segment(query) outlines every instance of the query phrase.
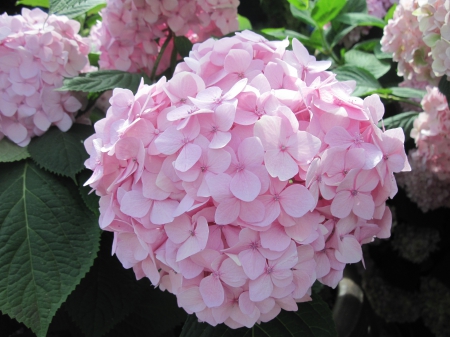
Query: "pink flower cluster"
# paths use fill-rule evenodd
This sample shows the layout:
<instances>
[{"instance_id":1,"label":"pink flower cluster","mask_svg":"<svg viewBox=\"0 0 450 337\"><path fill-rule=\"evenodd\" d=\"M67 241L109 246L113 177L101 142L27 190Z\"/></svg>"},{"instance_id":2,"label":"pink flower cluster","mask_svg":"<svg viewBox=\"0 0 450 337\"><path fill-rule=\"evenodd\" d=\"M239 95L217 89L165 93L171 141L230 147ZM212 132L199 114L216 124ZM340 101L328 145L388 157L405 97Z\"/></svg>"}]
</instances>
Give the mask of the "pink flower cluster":
<instances>
[{"instance_id":1,"label":"pink flower cluster","mask_svg":"<svg viewBox=\"0 0 450 337\"><path fill-rule=\"evenodd\" d=\"M419 22L417 18L413 13L419 6L417 0L400 0L393 17L384 28L384 33L381 40L382 50L388 53L393 53L393 60L398 62L398 75L404 76L405 80L413 80L414 83L423 82L436 85L439 80L434 73L431 66L433 59L431 53L431 48L425 44L422 33L419 26Z\"/></svg>"},{"instance_id":2,"label":"pink flower cluster","mask_svg":"<svg viewBox=\"0 0 450 337\"><path fill-rule=\"evenodd\" d=\"M89 64L87 56L89 48L78 34L80 27L79 23L64 16L48 15L40 9L22 9L22 15L8 16L6 13L0 16L0 138L7 137L15 143L21 146L26 146L32 137L42 135L51 125L55 125L63 131L67 131L73 123L75 114L81 107L80 101L68 92L61 92L53 90L62 86L63 77L75 77Z\"/></svg>"},{"instance_id":3,"label":"pink flower cluster","mask_svg":"<svg viewBox=\"0 0 450 337\"><path fill-rule=\"evenodd\" d=\"M414 127L411 132L411 136L415 139L416 145L420 154L426 162L429 170L438 175L441 180L450 180L450 140L449 136L450 132L450 110L445 96L435 87L427 87L427 93L424 97L421 103L424 112L420 113L418 117L414 122Z\"/></svg>"},{"instance_id":4,"label":"pink flower cluster","mask_svg":"<svg viewBox=\"0 0 450 337\"><path fill-rule=\"evenodd\" d=\"M432 67L435 75L439 77L445 75L450 75L450 24L449 20L450 14L450 0L424 0L419 2L419 8L413 13L418 16L419 27L423 35L424 42L430 47L433 60Z\"/></svg>"},{"instance_id":5,"label":"pink flower cluster","mask_svg":"<svg viewBox=\"0 0 450 337\"><path fill-rule=\"evenodd\" d=\"M286 49L288 41L271 42L248 30L230 37L196 44L184 63L179 64L172 79L162 79L152 86L141 85L135 96L127 89L114 89L106 118L95 124L96 133L86 140L85 145L90 157L85 164L94 173L87 182L100 196L100 227L115 234L113 250L125 268L133 268L137 278L148 277L153 284L176 294L180 307L213 325L224 323L234 328L272 320L282 310L297 310L297 302L310 300L311 286L316 279L334 288L341 278L345 265L362 260L361 246L376 237L385 238L390 236L391 214L384 202L398 191L393 173L410 169L403 147L404 135L400 128L383 132L376 126L385 111L378 96L373 95L363 99L351 96L355 82L338 82L332 72L327 72L330 61L316 61L301 43L294 39L292 51Z\"/></svg>"},{"instance_id":6,"label":"pink flower cluster","mask_svg":"<svg viewBox=\"0 0 450 337\"><path fill-rule=\"evenodd\" d=\"M171 0L161 1L149 0L145 1L127 0L107 0L107 6L101 12L103 19L101 26L100 47L101 54L99 64L102 69L115 69L132 72L143 71L150 75L157 56L163 44L171 31L177 36L186 36L193 42L203 41L213 35L221 36L238 29L237 12L239 0ZM171 51L173 47L173 39L169 44L158 67L158 74L169 67Z\"/></svg>"}]
</instances>

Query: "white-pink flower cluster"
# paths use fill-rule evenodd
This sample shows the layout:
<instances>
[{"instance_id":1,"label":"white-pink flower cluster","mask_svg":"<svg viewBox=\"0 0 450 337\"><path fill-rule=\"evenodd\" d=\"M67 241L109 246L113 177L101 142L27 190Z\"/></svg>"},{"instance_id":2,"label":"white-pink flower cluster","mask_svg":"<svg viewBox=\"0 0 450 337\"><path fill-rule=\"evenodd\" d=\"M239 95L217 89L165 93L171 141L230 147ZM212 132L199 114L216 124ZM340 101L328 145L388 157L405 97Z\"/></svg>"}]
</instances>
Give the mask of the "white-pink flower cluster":
<instances>
[{"instance_id":1,"label":"white-pink flower cluster","mask_svg":"<svg viewBox=\"0 0 450 337\"><path fill-rule=\"evenodd\" d=\"M69 92L54 91L61 86L64 77L75 77L89 64L87 55L90 49L78 33L80 27L79 23L64 16L48 15L40 9L22 9L22 15L9 16L5 13L0 16L0 138L7 137L15 143L21 146L26 146L32 137L42 135L50 126L55 125L63 131L67 131L71 127L76 113L83 104Z\"/></svg>"},{"instance_id":2,"label":"white-pink flower cluster","mask_svg":"<svg viewBox=\"0 0 450 337\"><path fill-rule=\"evenodd\" d=\"M384 28L384 33L381 40L382 50L388 53L393 53L393 60L398 62L398 75L404 76L405 80L413 80L414 83L423 82L430 84L437 85L439 80L434 73L431 66L433 59L431 53L431 49L424 41L417 17L412 13L417 9L419 5L417 0L400 0L393 17Z\"/></svg>"},{"instance_id":3,"label":"white-pink flower cluster","mask_svg":"<svg viewBox=\"0 0 450 337\"><path fill-rule=\"evenodd\" d=\"M101 26L101 44L100 48L101 54L99 64L101 69L115 69L132 72L142 71L150 75L158 54L171 31L177 36L186 36L193 42L199 42L214 35L221 36L238 29L237 12L239 0L167 0L163 1L149 0L107 0L107 5L101 12L103 19ZM171 51L173 47L173 40L171 40L158 67L158 74L169 67Z\"/></svg>"},{"instance_id":4,"label":"white-pink flower cluster","mask_svg":"<svg viewBox=\"0 0 450 337\"><path fill-rule=\"evenodd\" d=\"M445 75L450 76L450 24L449 20L450 14L450 0L418 0L419 7L414 13L418 19L420 29L423 34L423 40L431 49L431 54L433 59L432 68L435 75L439 77Z\"/></svg>"},{"instance_id":5,"label":"white-pink flower cluster","mask_svg":"<svg viewBox=\"0 0 450 337\"><path fill-rule=\"evenodd\" d=\"M397 188L393 173L410 169L403 147L404 135L400 128L382 132L377 126L385 111L378 96L373 95L363 99L351 96L355 82L338 82L332 72L327 72L330 61L316 61L301 43L294 39L292 51L286 49L288 41L271 42L248 30L231 37L196 44L184 63L179 64L172 79L162 79L152 86L141 85L135 96L127 89L114 89L106 118L95 124L96 133L86 140L85 145L90 157L85 164L94 173L87 182L100 196L100 228L115 232L113 250L125 268L133 268L137 278L148 277L154 284L175 294L181 307L212 325L223 323L234 328L272 320L282 310L297 310L297 302L310 300L311 286L316 279L334 288L341 278L345 265L362 260L361 244L390 236L391 214L384 201L396 194Z\"/></svg>"}]
</instances>

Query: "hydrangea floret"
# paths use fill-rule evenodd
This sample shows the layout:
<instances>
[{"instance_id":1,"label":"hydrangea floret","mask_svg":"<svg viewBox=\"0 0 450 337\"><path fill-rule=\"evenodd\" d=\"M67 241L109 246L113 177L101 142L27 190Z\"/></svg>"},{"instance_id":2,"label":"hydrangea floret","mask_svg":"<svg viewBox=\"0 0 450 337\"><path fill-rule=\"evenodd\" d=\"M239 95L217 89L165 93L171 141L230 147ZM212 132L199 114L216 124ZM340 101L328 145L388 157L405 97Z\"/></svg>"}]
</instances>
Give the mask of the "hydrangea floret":
<instances>
[{"instance_id":1,"label":"hydrangea floret","mask_svg":"<svg viewBox=\"0 0 450 337\"><path fill-rule=\"evenodd\" d=\"M150 76L157 57L162 47L171 34L178 36L186 36L193 42L203 41L211 36L222 36L238 29L237 12L239 0L177 0L155 1L117 0L107 0L107 6L101 11L102 19L100 30L100 50L101 54L99 64L101 69L115 69L124 71L135 72L143 71ZM172 38L165 49L163 57L157 66L159 74L169 67L171 51L174 47Z\"/></svg>"},{"instance_id":2,"label":"hydrangea floret","mask_svg":"<svg viewBox=\"0 0 450 337\"><path fill-rule=\"evenodd\" d=\"M384 29L383 37L380 42L382 46L382 51L393 54L393 60L398 62L398 75L403 77L408 83L416 88L425 88L426 85L437 85L439 78L437 78L432 68L433 59L430 47L425 43L418 19L414 12L419 8L419 4L417 0L400 0L396 8L392 19L390 19Z\"/></svg>"},{"instance_id":3,"label":"hydrangea floret","mask_svg":"<svg viewBox=\"0 0 450 337\"><path fill-rule=\"evenodd\" d=\"M67 131L74 121L76 112L81 108L83 103L69 92L54 90L62 86L63 78L76 76L89 67L88 57L89 47L78 33L80 26L79 22L71 20L64 16L49 15L38 8L31 10L24 8L21 15L9 16L5 13L0 16L0 138L7 137L15 143L21 146L26 146L32 137L41 135L47 131L51 125L56 125L61 131Z\"/></svg>"},{"instance_id":4,"label":"hydrangea floret","mask_svg":"<svg viewBox=\"0 0 450 337\"><path fill-rule=\"evenodd\" d=\"M187 58L177 66L173 78L168 81L164 78L150 86L142 84L135 95L127 89L114 89L106 117L95 124L96 133L84 142L90 157L84 164L94 172L87 182L100 196L100 228L114 232L113 250L125 268L133 268L137 278L148 277L153 284L176 295L179 306L211 325L223 323L234 329L273 319L282 310L297 311L297 303L311 300L311 286L317 280L334 288L342 277L345 265L362 260L361 245L374 239L390 237L391 214L384 201L395 195L397 188L393 173L410 170L403 147L404 135L400 128L384 131L377 127L385 108L376 94L363 99L351 96L355 82L339 82L329 68L332 62L316 60L298 40L292 40L293 51L287 49L288 41L269 41L253 32L245 31L219 40L210 39L195 45Z\"/></svg>"}]
</instances>

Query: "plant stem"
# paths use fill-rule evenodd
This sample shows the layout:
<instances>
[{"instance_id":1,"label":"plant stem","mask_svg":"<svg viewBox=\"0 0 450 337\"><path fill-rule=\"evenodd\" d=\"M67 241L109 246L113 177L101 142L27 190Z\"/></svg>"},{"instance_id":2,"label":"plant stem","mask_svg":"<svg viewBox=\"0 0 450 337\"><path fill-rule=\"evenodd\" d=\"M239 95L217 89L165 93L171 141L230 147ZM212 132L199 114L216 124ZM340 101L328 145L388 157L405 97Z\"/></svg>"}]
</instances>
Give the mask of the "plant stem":
<instances>
[{"instance_id":1,"label":"plant stem","mask_svg":"<svg viewBox=\"0 0 450 337\"><path fill-rule=\"evenodd\" d=\"M161 48L154 65L152 69L151 78L152 83L156 82L155 81L157 69L164 53L169 43L172 38L173 34L171 30L169 30L169 33Z\"/></svg>"}]
</instances>

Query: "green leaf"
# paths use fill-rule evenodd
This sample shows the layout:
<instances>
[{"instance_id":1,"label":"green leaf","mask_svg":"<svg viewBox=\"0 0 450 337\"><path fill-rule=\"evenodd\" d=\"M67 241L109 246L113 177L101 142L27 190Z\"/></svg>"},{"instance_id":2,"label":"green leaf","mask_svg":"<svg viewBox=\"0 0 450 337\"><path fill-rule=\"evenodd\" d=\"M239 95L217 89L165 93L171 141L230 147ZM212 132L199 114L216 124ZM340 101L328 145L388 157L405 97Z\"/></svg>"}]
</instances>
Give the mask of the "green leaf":
<instances>
[{"instance_id":1,"label":"green leaf","mask_svg":"<svg viewBox=\"0 0 450 337\"><path fill-rule=\"evenodd\" d=\"M397 4L393 4L389 10L387 12L384 18L384 20L387 24L389 20L393 18L394 13L397 6Z\"/></svg>"},{"instance_id":2,"label":"green leaf","mask_svg":"<svg viewBox=\"0 0 450 337\"><path fill-rule=\"evenodd\" d=\"M291 4L290 7L291 14L296 18L305 23L311 26L315 27L316 25L316 23L311 16L310 8L306 10L300 10Z\"/></svg>"},{"instance_id":3,"label":"green leaf","mask_svg":"<svg viewBox=\"0 0 450 337\"><path fill-rule=\"evenodd\" d=\"M317 0L311 12L311 16L316 23L318 27L322 27L336 17L346 4L346 0Z\"/></svg>"},{"instance_id":4,"label":"green leaf","mask_svg":"<svg viewBox=\"0 0 450 337\"><path fill-rule=\"evenodd\" d=\"M132 269L124 269L116 256L111 256L112 234L105 232L102 235L100 249L92 267L76 288L68 298L64 306L75 324L83 331L85 337L95 337L102 336L120 322L135 309L135 303L139 300L140 296L136 282L136 278Z\"/></svg>"},{"instance_id":5,"label":"green leaf","mask_svg":"<svg viewBox=\"0 0 450 337\"><path fill-rule=\"evenodd\" d=\"M50 0L50 4L49 11L50 14L65 15L71 18L76 17L85 13L91 9L101 4L105 4L107 0Z\"/></svg>"},{"instance_id":6,"label":"green leaf","mask_svg":"<svg viewBox=\"0 0 450 337\"><path fill-rule=\"evenodd\" d=\"M372 52L377 45L379 45L379 39L371 39L369 40L363 41L358 43L354 45L352 49L365 51L368 52Z\"/></svg>"},{"instance_id":7,"label":"green leaf","mask_svg":"<svg viewBox=\"0 0 450 337\"><path fill-rule=\"evenodd\" d=\"M134 286L140 298L135 303L135 310L103 337L158 337L167 332L171 332L185 321L187 316L186 312L182 309L178 307L175 295L169 293L153 287L147 278L136 281ZM166 336L174 336L172 332Z\"/></svg>"},{"instance_id":8,"label":"green leaf","mask_svg":"<svg viewBox=\"0 0 450 337\"><path fill-rule=\"evenodd\" d=\"M386 24L384 21L376 17L363 13L345 13L338 15L334 20L342 23L354 26L373 26L381 28L383 28Z\"/></svg>"},{"instance_id":9,"label":"green leaf","mask_svg":"<svg viewBox=\"0 0 450 337\"><path fill-rule=\"evenodd\" d=\"M56 311L83 277L93 263L98 247L99 233L97 220L81 201L75 186L70 180L60 178L40 169L29 160L0 165L0 249L0 310L29 327L40 337L45 337L50 322Z\"/></svg>"},{"instance_id":10,"label":"green leaf","mask_svg":"<svg viewBox=\"0 0 450 337\"><path fill-rule=\"evenodd\" d=\"M84 162L89 156L84 147L84 140L95 132L93 127L81 124L74 124L68 132L63 132L56 127L52 127L43 136L34 138L28 146L31 157L38 165L51 172L72 178L75 182L75 175L80 172L84 167Z\"/></svg>"},{"instance_id":11,"label":"green leaf","mask_svg":"<svg viewBox=\"0 0 450 337\"><path fill-rule=\"evenodd\" d=\"M3 138L0 142L0 162L12 162L22 160L28 158L30 155L27 149L27 147L21 147L12 142L8 139L7 138Z\"/></svg>"},{"instance_id":12,"label":"green leaf","mask_svg":"<svg viewBox=\"0 0 450 337\"><path fill-rule=\"evenodd\" d=\"M308 9L309 5L309 0L287 0L288 2L296 8L300 10L304 10Z\"/></svg>"},{"instance_id":13,"label":"green leaf","mask_svg":"<svg viewBox=\"0 0 450 337\"><path fill-rule=\"evenodd\" d=\"M426 90L414 89L415 88L397 87L390 87L392 88L387 88L391 90L391 94L397 96L397 97L408 98L416 98L423 99L424 95L426 94Z\"/></svg>"},{"instance_id":14,"label":"green leaf","mask_svg":"<svg viewBox=\"0 0 450 337\"><path fill-rule=\"evenodd\" d=\"M447 78L447 75L444 75L441 79L438 85L438 88L441 93L446 97L448 105L449 105L450 108L450 83Z\"/></svg>"},{"instance_id":15,"label":"green leaf","mask_svg":"<svg viewBox=\"0 0 450 337\"><path fill-rule=\"evenodd\" d=\"M284 28L265 28L260 31L265 34L276 38L282 40L287 37L291 42L293 38L297 38L300 42L306 46L311 47L315 49L322 48L321 40L320 42L315 39L302 34L291 30L287 30Z\"/></svg>"},{"instance_id":16,"label":"green leaf","mask_svg":"<svg viewBox=\"0 0 450 337\"><path fill-rule=\"evenodd\" d=\"M174 39L175 47L178 52L183 58L189 56L189 53L192 49L193 45L192 43L187 37L183 36L176 36Z\"/></svg>"},{"instance_id":17,"label":"green leaf","mask_svg":"<svg viewBox=\"0 0 450 337\"><path fill-rule=\"evenodd\" d=\"M370 92L381 88L380 84L377 80L371 73L364 69L357 67L345 65L334 69L333 71L336 73L336 78L340 81L345 81L352 80L356 81L356 88L352 95L358 96L362 96Z\"/></svg>"},{"instance_id":18,"label":"green leaf","mask_svg":"<svg viewBox=\"0 0 450 337\"><path fill-rule=\"evenodd\" d=\"M330 309L326 303L318 296L313 295L313 301L309 302L299 303L297 312L289 312L282 310L280 314L275 318L267 323L257 324L251 329L244 328L236 329L232 329L223 324L213 327L206 323L199 323L195 315L189 315L181 333L180 337L273 337L277 336L288 337L336 337L337 335Z\"/></svg>"},{"instance_id":19,"label":"green leaf","mask_svg":"<svg viewBox=\"0 0 450 337\"><path fill-rule=\"evenodd\" d=\"M418 116L419 112L412 111L414 112L404 112L391 117L387 118L383 120L378 123L378 127L382 128L384 124L384 129L391 129L395 128L400 127L402 128L405 134L405 140L411 139L410 134L413 127L414 121Z\"/></svg>"},{"instance_id":20,"label":"green leaf","mask_svg":"<svg viewBox=\"0 0 450 337\"><path fill-rule=\"evenodd\" d=\"M98 53L89 53L88 56L90 65L93 66L97 67L99 66L98 64L100 56L100 54Z\"/></svg>"},{"instance_id":21,"label":"green leaf","mask_svg":"<svg viewBox=\"0 0 450 337\"><path fill-rule=\"evenodd\" d=\"M150 80L147 75L140 73L138 74L125 72L117 70L99 70L99 71L88 73L84 76L70 78L66 78L62 87L56 90L61 91L72 91L95 92L100 92L116 88L126 88L136 93L142 77L145 83L150 83Z\"/></svg>"},{"instance_id":22,"label":"green leaf","mask_svg":"<svg viewBox=\"0 0 450 337\"><path fill-rule=\"evenodd\" d=\"M364 69L371 73L375 78L379 78L388 72L391 66L388 62L381 61L376 58L373 54L364 52L357 50L351 50L346 52L345 57L345 65L359 67Z\"/></svg>"},{"instance_id":23,"label":"green leaf","mask_svg":"<svg viewBox=\"0 0 450 337\"><path fill-rule=\"evenodd\" d=\"M252 29L252 25L249 19L239 14L238 13L238 18L239 28L237 29L242 30L250 30Z\"/></svg>"},{"instance_id":24,"label":"green leaf","mask_svg":"<svg viewBox=\"0 0 450 337\"><path fill-rule=\"evenodd\" d=\"M392 59L392 54L390 53L386 53L381 50L381 44L379 43L375 46L374 51L374 55L379 59Z\"/></svg>"},{"instance_id":25,"label":"green leaf","mask_svg":"<svg viewBox=\"0 0 450 337\"><path fill-rule=\"evenodd\" d=\"M340 30L339 33L334 36L332 41L331 43L331 47L333 47L339 43L343 38L355 28L357 27L355 26L350 26Z\"/></svg>"},{"instance_id":26,"label":"green leaf","mask_svg":"<svg viewBox=\"0 0 450 337\"><path fill-rule=\"evenodd\" d=\"M79 192L86 206L98 217L100 216L99 207L99 201L100 197L94 192L91 193L92 189L90 186L83 186L85 182L89 179L92 174L92 171L85 169L78 175L77 179Z\"/></svg>"},{"instance_id":27,"label":"green leaf","mask_svg":"<svg viewBox=\"0 0 450 337\"><path fill-rule=\"evenodd\" d=\"M49 8L49 0L20 0L16 2L16 6L21 5L33 7L38 7Z\"/></svg>"}]
</instances>

